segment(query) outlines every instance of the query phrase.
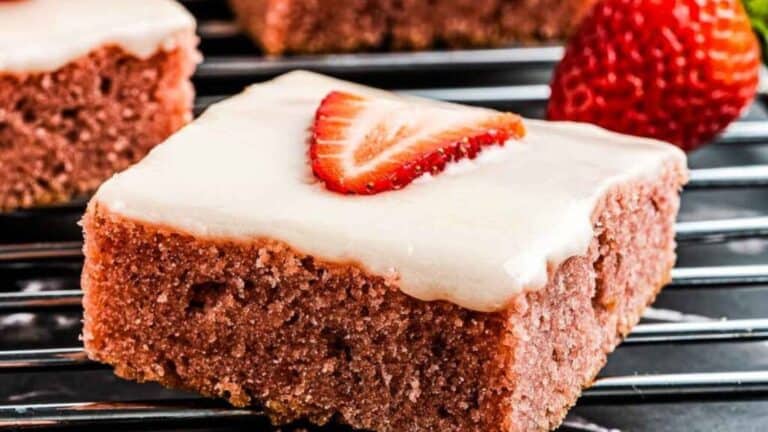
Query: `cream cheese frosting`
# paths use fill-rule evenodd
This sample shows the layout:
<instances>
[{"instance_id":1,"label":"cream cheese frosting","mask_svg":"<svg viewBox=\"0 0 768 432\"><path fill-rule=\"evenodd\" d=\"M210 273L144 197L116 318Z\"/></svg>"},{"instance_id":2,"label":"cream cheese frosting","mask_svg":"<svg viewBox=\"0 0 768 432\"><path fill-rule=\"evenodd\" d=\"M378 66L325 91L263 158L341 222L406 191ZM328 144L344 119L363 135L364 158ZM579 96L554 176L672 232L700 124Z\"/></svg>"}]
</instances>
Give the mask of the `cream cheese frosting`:
<instances>
[{"instance_id":1,"label":"cream cheese frosting","mask_svg":"<svg viewBox=\"0 0 768 432\"><path fill-rule=\"evenodd\" d=\"M161 49L173 49L179 37L194 34L195 21L192 15L179 4L171 0L22 0L7 2L0 1L0 72L42 72L53 71L103 45L115 44L139 58L147 58Z\"/></svg>"},{"instance_id":2,"label":"cream cheese frosting","mask_svg":"<svg viewBox=\"0 0 768 432\"><path fill-rule=\"evenodd\" d=\"M437 176L422 178L403 189L369 196L347 196L328 191L313 177L307 159L308 132L320 100L331 90L388 95L375 90L306 72L294 72L249 88L243 93L213 106L199 118L153 150L145 160L103 184L94 199L114 213L136 220L168 226L200 236L231 239L266 237L283 241L303 252L331 261L356 261L374 274L396 278L400 290L421 300L446 300L473 310L490 311L501 309L518 291L542 287L547 281L547 263L558 265L570 256L585 254L593 236L592 214L597 201L613 184L656 175L669 163L685 164L685 155L678 149L662 142L616 134L589 125L525 120L528 133L524 139L482 152L477 159L460 161Z\"/></svg>"}]
</instances>

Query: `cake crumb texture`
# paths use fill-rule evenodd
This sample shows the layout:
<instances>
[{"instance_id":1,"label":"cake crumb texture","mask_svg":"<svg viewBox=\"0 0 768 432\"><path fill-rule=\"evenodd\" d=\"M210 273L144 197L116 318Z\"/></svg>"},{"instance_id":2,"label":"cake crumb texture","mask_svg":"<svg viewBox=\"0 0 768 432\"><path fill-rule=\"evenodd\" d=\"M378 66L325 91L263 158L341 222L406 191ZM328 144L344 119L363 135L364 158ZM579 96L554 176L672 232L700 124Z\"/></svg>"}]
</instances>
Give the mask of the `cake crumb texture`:
<instances>
[{"instance_id":1,"label":"cake crumb texture","mask_svg":"<svg viewBox=\"0 0 768 432\"><path fill-rule=\"evenodd\" d=\"M595 0L440 0L434 1L410 0L229 0L242 26L269 54L291 53L345 52L380 48L403 49L425 49L437 45L446 45L453 48L485 46L496 46L512 42L563 39L568 36L593 4Z\"/></svg>"},{"instance_id":2,"label":"cake crumb texture","mask_svg":"<svg viewBox=\"0 0 768 432\"><path fill-rule=\"evenodd\" d=\"M353 263L333 263L301 253L280 242L268 239L232 240L197 237L118 215L94 200L84 219L86 261L83 276L85 317L83 338L90 358L113 365L118 376L139 381L156 381L168 386L196 391L208 396L225 398L237 406L256 405L264 407L276 424L306 417L317 423L333 421L376 431L542 431L557 427L584 387L591 383L613 349L639 319L642 311L669 279L674 260L674 221L686 168L670 163L661 177L619 185L606 193L593 213L595 236L587 253L552 267L548 284L539 290L520 293L502 312L478 313L443 301L423 302L403 294L397 286Z\"/></svg>"},{"instance_id":3,"label":"cake crumb texture","mask_svg":"<svg viewBox=\"0 0 768 432\"><path fill-rule=\"evenodd\" d=\"M53 72L8 73L0 72L0 211L64 202L78 196L90 194L108 177L138 161L150 150L191 119L193 91L189 78L197 61L196 40L191 37L181 38L177 47L169 51L159 51L147 60L138 58L116 46L103 46Z\"/></svg>"}]
</instances>

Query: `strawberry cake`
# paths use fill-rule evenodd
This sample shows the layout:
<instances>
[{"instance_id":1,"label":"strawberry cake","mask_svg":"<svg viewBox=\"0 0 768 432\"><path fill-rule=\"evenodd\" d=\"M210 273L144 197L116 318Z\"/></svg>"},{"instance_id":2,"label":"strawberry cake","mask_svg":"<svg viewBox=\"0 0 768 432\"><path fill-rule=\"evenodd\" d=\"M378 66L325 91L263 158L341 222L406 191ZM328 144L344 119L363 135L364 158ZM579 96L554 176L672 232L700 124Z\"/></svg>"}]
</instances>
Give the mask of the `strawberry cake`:
<instances>
[{"instance_id":1,"label":"strawberry cake","mask_svg":"<svg viewBox=\"0 0 768 432\"><path fill-rule=\"evenodd\" d=\"M0 0L0 211L63 202L75 197L92 193L104 179L139 160L153 147L190 120L193 92L189 79L199 58L194 19L183 7L171 0L20 0L7 2Z\"/></svg>"},{"instance_id":2,"label":"strawberry cake","mask_svg":"<svg viewBox=\"0 0 768 432\"><path fill-rule=\"evenodd\" d=\"M272 54L293 53L343 52L385 48L398 49L423 49L438 45L445 45L455 48L479 46L496 46L512 42L563 39L568 36L596 0L484 0L480 1L452 0L423 1L419 0L363 2L352 0L229 0L242 26L266 52Z\"/></svg>"},{"instance_id":3,"label":"strawberry cake","mask_svg":"<svg viewBox=\"0 0 768 432\"><path fill-rule=\"evenodd\" d=\"M375 431L543 431L556 427L657 293L668 282L675 259L674 222L687 172L682 151L663 142L615 134L590 125L526 120L512 114L403 97L306 72L292 72L217 104L155 149L142 162L106 182L94 196L85 215L84 344L90 358L112 365L119 376L143 382L150 381L226 399L236 406L260 405L277 424L303 417L317 423L333 421Z\"/></svg>"}]
</instances>

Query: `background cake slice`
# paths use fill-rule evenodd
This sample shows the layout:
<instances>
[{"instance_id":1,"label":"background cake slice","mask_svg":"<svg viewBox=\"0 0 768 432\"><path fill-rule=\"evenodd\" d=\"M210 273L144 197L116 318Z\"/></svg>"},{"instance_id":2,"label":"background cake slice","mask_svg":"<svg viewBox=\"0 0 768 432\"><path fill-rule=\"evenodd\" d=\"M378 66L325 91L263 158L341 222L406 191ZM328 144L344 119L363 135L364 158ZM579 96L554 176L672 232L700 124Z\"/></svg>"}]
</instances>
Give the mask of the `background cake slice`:
<instances>
[{"instance_id":1,"label":"background cake slice","mask_svg":"<svg viewBox=\"0 0 768 432\"><path fill-rule=\"evenodd\" d=\"M407 1L386 0L363 2L352 0L229 0L242 26L263 48L267 53L278 54L286 52L303 53L356 51L380 48L403 49L423 49L444 44L453 47L495 46L512 42L563 39L570 34L595 1L591 0L496 0L470 1L465 0Z\"/></svg>"},{"instance_id":2,"label":"background cake slice","mask_svg":"<svg viewBox=\"0 0 768 432\"><path fill-rule=\"evenodd\" d=\"M451 164L440 174L422 177L400 189L365 196L338 194L313 177L306 149L318 106L333 91L403 102L393 95L308 73L295 72L256 86L216 106L154 150L144 161L105 183L93 199L85 216L84 341L89 357L115 366L117 375L140 381L152 381L227 399L235 405L261 404L277 423L305 417L320 423L331 420L378 431L433 430L532 431L554 428L605 363L606 358L669 279L674 260L674 221L679 205L679 191L687 177L683 152L665 143L615 134L587 125L524 120L526 135ZM454 110L456 120L487 112L413 99L416 110Z\"/></svg>"},{"instance_id":3,"label":"background cake slice","mask_svg":"<svg viewBox=\"0 0 768 432\"><path fill-rule=\"evenodd\" d=\"M0 3L0 211L65 201L71 198L92 193L102 181L140 159L153 147L191 119L193 92L189 79L199 58L194 19L182 6L170 0L23 0Z\"/></svg>"}]
</instances>

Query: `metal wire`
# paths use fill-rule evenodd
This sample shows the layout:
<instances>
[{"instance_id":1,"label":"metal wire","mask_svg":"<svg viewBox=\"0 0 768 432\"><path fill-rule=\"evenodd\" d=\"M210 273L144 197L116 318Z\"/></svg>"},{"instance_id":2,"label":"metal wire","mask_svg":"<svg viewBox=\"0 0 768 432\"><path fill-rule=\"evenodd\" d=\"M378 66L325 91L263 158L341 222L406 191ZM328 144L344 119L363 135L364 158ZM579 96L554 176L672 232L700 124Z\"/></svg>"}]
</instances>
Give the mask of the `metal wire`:
<instances>
[{"instance_id":1,"label":"metal wire","mask_svg":"<svg viewBox=\"0 0 768 432\"><path fill-rule=\"evenodd\" d=\"M676 224L676 239L683 242L702 241L716 242L737 239L763 237L768 236L768 217L755 217L751 218L746 218L702 221L680 222Z\"/></svg>"},{"instance_id":2,"label":"metal wire","mask_svg":"<svg viewBox=\"0 0 768 432\"><path fill-rule=\"evenodd\" d=\"M252 418L262 415L259 411L232 408L200 400L191 401L117 402L94 402L10 405L0 406L0 427L46 428L72 426L88 426L118 423L140 423L145 424L152 423L185 422L199 420L214 420Z\"/></svg>"},{"instance_id":3,"label":"metal wire","mask_svg":"<svg viewBox=\"0 0 768 432\"><path fill-rule=\"evenodd\" d=\"M768 143L768 122L764 121L741 121L733 123L729 126L719 140L720 143L737 144Z\"/></svg>"},{"instance_id":4,"label":"metal wire","mask_svg":"<svg viewBox=\"0 0 768 432\"><path fill-rule=\"evenodd\" d=\"M747 319L743 320L728 320L701 322L664 323L644 324L637 324L622 345L634 345L679 343L690 342L704 343L719 342L740 342L768 340L768 319Z\"/></svg>"},{"instance_id":5,"label":"metal wire","mask_svg":"<svg viewBox=\"0 0 768 432\"><path fill-rule=\"evenodd\" d=\"M79 347L67 348L45 349L0 351L0 372L13 372L22 371L26 372L37 371L50 371L62 369L95 368L103 367L100 364L90 361L87 357L83 349Z\"/></svg>"},{"instance_id":6,"label":"metal wire","mask_svg":"<svg viewBox=\"0 0 768 432\"><path fill-rule=\"evenodd\" d=\"M68 241L66 242L44 242L28 244L22 244L0 245L0 261L12 261L36 259L46 258L47 259L71 257L82 257L82 243L78 241Z\"/></svg>"},{"instance_id":7,"label":"metal wire","mask_svg":"<svg viewBox=\"0 0 768 432\"><path fill-rule=\"evenodd\" d=\"M396 92L416 96L459 103L495 103L546 102L550 94L550 89L548 85L515 85L513 86L500 86L478 87L420 89L396 90Z\"/></svg>"},{"instance_id":8,"label":"metal wire","mask_svg":"<svg viewBox=\"0 0 768 432\"><path fill-rule=\"evenodd\" d=\"M112 423L157 423L208 420L259 418L264 415L261 411L226 407L219 403L203 400L180 400L152 402L93 402L7 405L0 407L0 427L41 427L82 426ZM768 390L768 371L724 372L611 377L598 379L593 386L583 392L581 401L586 402L620 398L648 401L666 397L716 396L721 399L746 395L766 394Z\"/></svg>"},{"instance_id":9,"label":"metal wire","mask_svg":"<svg viewBox=\"0 0 768 432\"><path fill-rule=\"evenodd\" d=\"M624 342L623 346L658 344L727 342L751 342L768 340L768 319L751 319L749 320L740 320L685 323L665 323L643 324L636 326ZM101 364L90 361L80 347L68 348L0 351L0 373L24 371L72 369L82 369L103 368Z\"/></svg>"},{"instance_id":10,"label":"metal wire","mask_svg":"<svg viewBox=\"0 0 768 432\"><path fill-rule=\"evenodd\" d=\"M203 79L225 79L239 77L257 78L275 75L297 69L302 69L334 74L369 72L388 72L401 71L406 68L410 71L421 70L445 69L458 70L472 68L508 67L516 65L551 64L562 58L563 50L562 46L536 46L534 47L520 47L451 51L394 52L386 53L340 54L283 57L277 58L258 56L210 56L197 68L196 77Z\"/></svg>"},{"instance_id":11,"label":"metal wire","mask_svg":"<svg viewBox=\"0 0 768 432\"><path fill-rule=\"evenodd\" d=\"M681 222L676 225L677 240L684 242L704 241L711 242L725 241L734 239L762 237L768 236L768 217L756 217L750 218ZM19 261L45 259L54 259L68 257L82 257L82 243L74 241L65 242L43 242L28 244L20 244L0 245L0 262L7 261Z\"/></svg>"},{"instance_id":12,"label":"metal wire","mask_svg":"<svg viewBox=\"0 0 768 432\"><path fill-rule=\"evenodd\" d=\"M742 266L720 266L700 267L678 268L673 269L672 274L672 280L669 287L710 287L726 285L751 285L764 284L768 283L768 265L746 265Z\"/></svg>"},{"instance_id":13,"label":"metal wire","mask_svg":"<svg viewBox=\"0 0 768 432\"><path fill-rule=\"evenodd\" d=\"M9 311L47 309L51 308L70 307L80 307L82 300L82 290L57 290L55 291L19 292L0 292L0 311L5 312Z\"/></svg>"},{"instance_id":14,"label":"metal wire","mask_svg":"<svg viewBox=\"0 0 768 432\"><path fill-rule=\"evenodd\" d=\"M691 189L735 188L748 187L763 187L768 186L768 165L755 165L749 166L715 168L691 170L690 180L686 188Z\"/></svg>"},{"instance_id":15,"label":"metal wire","mask_svg":"<svg viewBox=\"0 0 768 432\"><path fill-rule=\"evenodd\" d=\"M199 36L203 39L214 40L227 39L236 37L241 35L238 27L235 22L226 20L208 20L200 23L199 22L197 31Z\"/></svg>"},{"instance_id":16,"label":"metal wire","mask_svg":"<svg viewBox=\"0 0 768 432\"><path fill-rule=\"evenodd\" d=\"M672 271L672 280L668 286L670 288L714 287L726 285L751 285L768 284L768 265L750 265L748 266L717 266L709 267L677 268ZM59 290L55 291L19 292L0 293L0 311L27 309L40 309L64 307L78 307L82 299L82 292L78 290Z\"/></svg>"},{"instance_id":17,"label":"metal wire","mask_svg":"<svg viewBox=\"0 0 768 432\"><path fill-rule=\"evenodd\" d=\"M723 399L741 394L768 393L768 371L751 371L747 372L726 372L644 375L611 377L598 379L594 385L585 391L584 398L626 398L633 397L641 399L670 396L704 396L713 395Z\"/></svg>"}]
</instances>

